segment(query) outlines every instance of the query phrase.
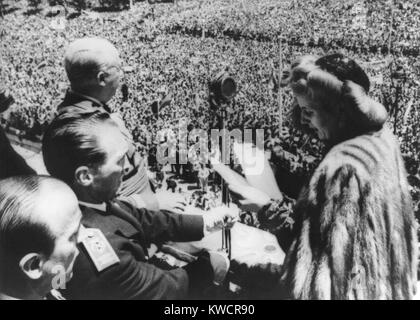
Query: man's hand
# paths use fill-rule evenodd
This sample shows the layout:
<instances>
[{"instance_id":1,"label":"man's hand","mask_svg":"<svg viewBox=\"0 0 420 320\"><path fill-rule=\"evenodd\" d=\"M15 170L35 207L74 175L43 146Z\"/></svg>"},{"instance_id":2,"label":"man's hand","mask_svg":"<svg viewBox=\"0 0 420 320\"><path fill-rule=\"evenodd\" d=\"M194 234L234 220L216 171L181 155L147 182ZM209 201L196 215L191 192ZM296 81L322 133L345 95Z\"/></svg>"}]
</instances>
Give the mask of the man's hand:
<instances>
[{"instance_id":1,"label":"man's hand","mask_svg":"<svg viewBox=\"0 0 420 320\"><path fill-rule=\"evenodd\" d=\"M186 208L186 204L182 202L178 201L167 201L165 202L159 202L159 206L160 210L165 210L173 212L178 214L182 214L185 213Z\"/></svg>"},{"instance_id":2,"label":"man's hand","mask_svg":"<svg viewBox=\"0 0 420 320\"><path fill-rule=\"evenodd\" d=\"M203 216L205 228L205 232L209 233L224 229L225 228L231 228L238 219L239 217L239 212L238 208L223 206L214 208L209 211L204 213Z\"/></svg>"},{"instance_id":3,"label":"man's hand","mask_svg":"<svg viewBox=\"0 0 420 320\"><path fill-rule=\"evenodd\" d=\"M175 197L171 197L164 193L158 193L157 192L156 197L159 203L159 209L161 210L165 210L180 214L185 213L186 208L186 204L182 202Z\"/></svg>"}]
</instances>

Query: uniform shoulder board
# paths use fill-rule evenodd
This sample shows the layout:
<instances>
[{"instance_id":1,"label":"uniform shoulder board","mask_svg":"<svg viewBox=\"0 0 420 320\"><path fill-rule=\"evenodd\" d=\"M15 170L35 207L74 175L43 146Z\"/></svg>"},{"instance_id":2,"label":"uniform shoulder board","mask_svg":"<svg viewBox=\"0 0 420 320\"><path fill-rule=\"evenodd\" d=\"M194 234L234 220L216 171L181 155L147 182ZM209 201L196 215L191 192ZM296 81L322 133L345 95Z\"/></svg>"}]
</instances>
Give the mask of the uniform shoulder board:
<instances>
[{"instance_id":1,"label":"uniform shoulder board","mask_svg":"<svg viewBox=\"0 0 420 320\"><path fill-rule=\"evenodd\" d=\"M83 231L82 243L88 254L90 258L94 264L98 272L101 272L109 267L119 263L120 260L112 247L101 230L93 228L88 228Z\"/></svg>"}]
</instances>

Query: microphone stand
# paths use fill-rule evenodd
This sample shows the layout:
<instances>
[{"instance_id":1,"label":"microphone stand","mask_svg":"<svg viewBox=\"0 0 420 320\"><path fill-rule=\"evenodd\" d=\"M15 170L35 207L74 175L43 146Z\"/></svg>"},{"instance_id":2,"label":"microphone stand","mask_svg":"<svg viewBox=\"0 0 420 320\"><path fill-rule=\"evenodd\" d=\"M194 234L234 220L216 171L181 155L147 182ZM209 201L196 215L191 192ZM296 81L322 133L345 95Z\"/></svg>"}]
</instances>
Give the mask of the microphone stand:
<instances>
[{"instance_id":1,"label":"microphone stand","mask_svg":"<svg viewBox=\"0 0 420 320\"><path fill-rule=\"evenodd\" d=\"M222 138L221 152L222 158L222 162L224 159L223 141L229 145L231 144L226 140L229 136L226 137L226 114L227 116L226 104L222 107L221 105L221 113L219 121L219 126L223 133ZM228 255L229 261L231 258L231 253L232 249L231 244L231 230L228 228L223 228L222 235L222 248ZM229 191L227 184L223 178L221 184L222 199L222 203L229 207L230 200ZM230 152L229 154L229 161L230 159Z\"/></svg>"}]
</instances>

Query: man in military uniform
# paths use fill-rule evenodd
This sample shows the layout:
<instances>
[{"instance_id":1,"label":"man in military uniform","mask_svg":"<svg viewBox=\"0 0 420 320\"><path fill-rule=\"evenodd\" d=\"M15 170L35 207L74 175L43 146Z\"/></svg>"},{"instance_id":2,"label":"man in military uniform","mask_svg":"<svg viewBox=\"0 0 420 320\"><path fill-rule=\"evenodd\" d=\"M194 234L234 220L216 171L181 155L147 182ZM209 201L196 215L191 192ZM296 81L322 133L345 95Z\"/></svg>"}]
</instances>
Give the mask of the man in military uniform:
<instances>
[{"instance_id":1,"label":"man in military uniform","mask_svg":"<svg viewBox=\"0 0 420 320\"><path fill-rule=\"evenodd\" d=\"M78 196L83 215L82 223L88 230L88 237L84 239L80 255L75 264L74 277L62 294L68 299L178 299L192 296L210 286L214 280L220 283L224 278L228 270L229 262L224 255L213 252L201 254L198 259L185 267L172 269L164 265L157 266L150 262L148 251L152 243L158 245L169 240L176 241L196 241L201 239L206 233L221 229L225 225L225 221L234 217L228 208L200 215L177 214L166 211L150 211L144 208L139 209L126 202L114 200L121 183L124 170L129 163L127 159L128 145L117 125L107 113L97 111L90 114L79 115L61 114L52 123L44 135L43 146L44 161L49 172L69 184Z\"/></svg>"},{"instance_id":2,"label":"man in military uniform","mask_svg":"<svg viewBox=\"0 0 420 320\"><path fill-rule=\"evenodd\" d=\"M66 50L64 62L67 75L70 81L71 87L68 91L63 102L56 108L59 114L88 113L94 110L99 110L110 113L112 118L119 126L129 144L129 151L127 157L128 163L118 195L136 206L156 210L160 208L157 199L151 188L144 160L136 150L132 137L120 115L109 108L106 103L112 99L120 85L123 74L120 57L116 48L108 40L97 38L83 38L73 41Z\"/></svg>"},{"instance_id":3,"label":"man in military uniform","mask_svg":"<svg viewBox=\"0 0 420 320\"><path fill-rule=\"evenodd\" d=\"M30 175L9 178L0 181L0 300L21 299L43 299L51 289L65 288L66 283L72 276L73 265L78 253L77 244L80 228L81 214L75 194L65 183L50 177Z\"/></svg>"}]
</instances>

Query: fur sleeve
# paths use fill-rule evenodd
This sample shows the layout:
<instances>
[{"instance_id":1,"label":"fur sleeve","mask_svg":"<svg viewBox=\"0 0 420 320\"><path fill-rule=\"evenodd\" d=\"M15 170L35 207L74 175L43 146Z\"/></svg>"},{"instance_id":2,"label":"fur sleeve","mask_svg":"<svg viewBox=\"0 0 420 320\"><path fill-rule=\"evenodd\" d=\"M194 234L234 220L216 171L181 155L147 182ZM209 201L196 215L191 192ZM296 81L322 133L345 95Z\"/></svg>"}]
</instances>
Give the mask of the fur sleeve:
<instances>
[{"instance_id":1,"label":"fur sleeve","mask_svg":"<svg viewBox=\"0 0 420 320\"><path fill-rule=\"evenodd\" d=\"M363 236L364 232L361 220L362 190L361 183L353 167L345 165L332 172L327 168L318 172L311 181L308 192L299 199L297 210L301 217L297 227L297 235L286 257L283 271L282 280L294 299L345 299L350 298L351 290L364 291L361 269L357 266L364 263L363 258L354 247L355 241L359 241Z\"/></svg>"}]
</instances>

